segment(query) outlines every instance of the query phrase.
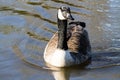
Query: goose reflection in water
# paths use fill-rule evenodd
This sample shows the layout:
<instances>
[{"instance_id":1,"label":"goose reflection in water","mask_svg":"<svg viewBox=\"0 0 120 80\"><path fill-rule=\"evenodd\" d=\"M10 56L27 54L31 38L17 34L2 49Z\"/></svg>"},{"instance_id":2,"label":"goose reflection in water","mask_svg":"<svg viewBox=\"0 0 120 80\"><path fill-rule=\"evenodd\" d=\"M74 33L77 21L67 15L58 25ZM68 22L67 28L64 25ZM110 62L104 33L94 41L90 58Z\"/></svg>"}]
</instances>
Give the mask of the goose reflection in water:
<instances>
[{"instance_id":1,"label":"goose reflection in water","mask_svg":"<svg viewBox=\"0 0 120 80\"><path fill-rule=\"evenodd\" d=\"M55 80L70 80L71 75L73 77L71 78L79 76L84 75L86 74L86 70L83 71L83 69L78 69L80 68L75 69L71 68L57 68L57 69L52 71L53 76Z\"/></svg>"},{"instance_id":2,"label":"goose reflection in water","mask_svg":"<svg viewBox=\"0 0 120 80\"><path fill-rule=\"evenodd\" d=\"M73 79L75 76L75 79L78 75L79 77L86 74L87 74L88 70L90 70L88 67L90 63L89 61L87 64L82 64L81 67L77 65L77 66L66 67L62 68L53 66L49 64L46 64L49 70L53 71L51 72L55 80L70 80L71 76Z\"/></svg>"}]
</instances>

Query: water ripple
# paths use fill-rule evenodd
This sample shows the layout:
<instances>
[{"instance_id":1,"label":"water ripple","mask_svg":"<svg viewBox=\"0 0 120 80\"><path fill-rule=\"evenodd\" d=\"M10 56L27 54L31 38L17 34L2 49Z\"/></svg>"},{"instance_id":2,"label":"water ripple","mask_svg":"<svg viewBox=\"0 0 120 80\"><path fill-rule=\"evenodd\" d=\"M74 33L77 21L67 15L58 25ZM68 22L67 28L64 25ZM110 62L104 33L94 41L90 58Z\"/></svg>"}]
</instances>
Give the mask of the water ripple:
<instances>
[{"instance_id":1,"label":"water ripple","mask_svg":"<svg viewBox=\"0 0 120 80\"><path fill-rule=\"evenodd\" d=\"M39 40L43 41L47 41L48 43L49 39L46 37L45 37L38 35L33 32L27 32L28 35L33 38Z\"/></svg>"},{"instance_id":2,"label":"water ripple","mask_svg":"<svg viewBox=\"0 0 120 80\"><path fill-rule=\"evenodd\" d=\"M0 7L0 11L12 11L14 13L18 13L16 14L22 15L33 16L37 18L40 18L41 20L46 21L52 24L56 25L56 22L53 21L49 19L43 17L39 14L34 13L26 11L27 10L18 10L13 8L7 7L2 7L1 9Z\"/></svg>"},{"instance_id":3,"label":"water ripple","mask_svg":"<svg viewBox=\"0 0 120 80\"><path fill-rule=\"evenodd\" d=\"M57 3L59 3L66 4L70 6L81 8L83 8L89 10L90 10L90 9L83 6L79 6L72 3L67 2L59 0L50 0Z\"/></svg>"}]
</instances>

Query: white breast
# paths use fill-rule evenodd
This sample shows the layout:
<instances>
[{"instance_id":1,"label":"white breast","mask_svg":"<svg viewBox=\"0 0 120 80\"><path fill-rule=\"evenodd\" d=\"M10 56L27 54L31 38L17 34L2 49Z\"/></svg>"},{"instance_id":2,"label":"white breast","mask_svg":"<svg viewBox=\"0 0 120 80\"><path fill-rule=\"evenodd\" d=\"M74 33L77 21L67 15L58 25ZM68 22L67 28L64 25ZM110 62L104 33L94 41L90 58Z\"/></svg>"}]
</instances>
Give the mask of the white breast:
<instances>
[{"instance_id":1,"label":"white breast","mask_svg":"<svg viewBox=\"0 0 120 80\"><path fill-rule=\"evenodd\" d=\"M54 53L53 54L46 57L45 60L45 61L54 66L59 67L69 66L73 64L74 62L74 61L69 52L70 51L65 51L60 49L56 49Z\"/></svg>"}]
</instances>

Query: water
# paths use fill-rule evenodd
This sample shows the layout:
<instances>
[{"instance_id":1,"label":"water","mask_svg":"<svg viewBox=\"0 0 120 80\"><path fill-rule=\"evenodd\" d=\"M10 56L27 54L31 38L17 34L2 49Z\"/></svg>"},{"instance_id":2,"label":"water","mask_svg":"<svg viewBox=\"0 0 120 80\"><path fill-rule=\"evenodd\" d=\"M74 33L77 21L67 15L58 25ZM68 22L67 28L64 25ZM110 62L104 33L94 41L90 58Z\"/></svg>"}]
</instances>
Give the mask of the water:
<instances>
[{"instance_id":1,"label":"water","mask_svg":"<svg viewBox=\"0 0 120 80\"><path fill-rule=\"evenodd\" d=\"M63 0L0 0L0 80L119 80L120 78L120 66L118 66L120 61L120 22L120 13L120 1L118 0ZM43 60L43 54L45 46L51 37L57 30L56 20L56 16L57 10L61 5L69 6L71 8L73 16L74 16L76 20L84 21L87 25L86 29L88 30L92 47L93 54L93 59L91 64L89 65L84 69L80 69L75 67L64 69L45 69L47 68Z\"/></svg>"}]
</instances>

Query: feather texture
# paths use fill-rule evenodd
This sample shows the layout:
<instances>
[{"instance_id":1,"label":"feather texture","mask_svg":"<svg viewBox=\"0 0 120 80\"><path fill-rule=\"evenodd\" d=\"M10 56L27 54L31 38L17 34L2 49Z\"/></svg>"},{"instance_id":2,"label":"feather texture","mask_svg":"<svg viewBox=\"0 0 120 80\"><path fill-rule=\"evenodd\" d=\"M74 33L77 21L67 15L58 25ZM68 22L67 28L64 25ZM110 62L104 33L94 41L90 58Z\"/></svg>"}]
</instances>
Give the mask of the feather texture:
<instances>
[{"instance_id":1,"label":"feather texture","mask_svg":"<svg viewBox=\"0 0 120 80\"><path fill-rule=\"evenodd\" d=\"M85 61L89 58L90 58L90 55L89 55L91 52L91 47L87 31L85 30L83 26L79 25L76 25L74 22L72 25L71 23L67 29L67 43L70 56L71 55L73 63L68 64L70 65L75 64L79 64L84 62ZM58 40L58 32L56 32L50 40L47 45L45 49L44 58L46 58L51 55L55 53L54 52L57 50ZM48 61L50 61L49 59Z\"/></svg>"}]
</instances>

